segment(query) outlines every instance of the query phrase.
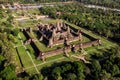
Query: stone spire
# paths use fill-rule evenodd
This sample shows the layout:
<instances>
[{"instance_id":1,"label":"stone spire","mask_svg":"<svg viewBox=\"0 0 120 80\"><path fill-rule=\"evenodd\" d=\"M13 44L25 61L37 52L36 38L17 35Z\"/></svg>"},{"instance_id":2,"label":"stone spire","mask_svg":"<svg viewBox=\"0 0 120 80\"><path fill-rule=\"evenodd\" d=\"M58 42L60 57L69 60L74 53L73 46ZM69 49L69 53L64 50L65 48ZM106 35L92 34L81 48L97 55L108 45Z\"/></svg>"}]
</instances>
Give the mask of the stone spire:
<instances>
[{"instance_id":1,"label":"stone spire","mask_svg":"<svg viewBox=\"0 0 120 80\"><path fill-rule=\"evenodd\" d=\"M76 52L77 51L75 47L75 45L72 45L71 51L74 52Z\"/></svg>"},{"instance_id":2,"label":"stone spire","mask_svg":"<svg viewBox=\"0 0 120 80\"><path fill-rule=\"evenodd\" d=\"M70 38L71 37L70 28L68 25L67 30L67 38Z\"/></svg>"},{"instance_id":3,"label":"stone spire","mask_svg":"<svg viewBox=\"0 0 120 80\"><path fill-rule=\"evenodd\" d=\"M80 50L83 50L83 44L81 43L79 44Z\"/></svg>"},{"instance_id":4,"label":"stone spire","mask_svg":"<svg viewBox=\"0 0 120 80\"><path fill-rule=\"evenodd\" d=\"M50 25L48 24L49 25L45 25L47 26L47 30L51 29L50 28Z\"/></svg>"},{"instance_id":5,"label":"stone spire","mask_svg":"<svg viewBox=\"0 0 120 80\"><path fill-rule=\"evenodd\" d=\"M56 29L53 29L52 36L53 37L57 36L56 35Z\"/></svg>"},{"instance_id":6,"label":"stone spire","mask_svg":"<svg viewBox=\"0 0 120 80\"><path fill-rule=\"evenodd\" d=\"M43 35L41 35L41 38L40 36L39 41L42 41L43 39Z\"/></svg>"},{"instance_id":7,"label":"stone spire","mask_svg":"<svg viewBox=\"0 0 120 80\"><path fill-rule=\"evenodd\" d=\"M49 40L48 47L52 47L53 45L53 40L52 36Z\"/></svg>"},{"instance_id":8,"label":"stone spire","mask_svg":"<svg viewBox=\"0 0 120 80\"><path fill-rule=\"evenodd\" d=\"M78 31L79 39L81 42L82 40L82 31L80 30Z\"/></svg>"},{"instance_id":9,"label":"stone spire","mask_svg":"<svg viewBox=\"0 0 120 80\"><path fill-rule=\"evenodd\" d=\"M68 25L67 32L70 33L70 27Z\"/></svg>"},{"instance_id":10,"label":"stone spire","mask_svg":"<svg viewBox=\"0 0 120 80\"><path fill-rule=\"evenodd\" d=\"M101 41L102 40L98 39L98 44L101 45Z\"/></svg>"},{"instance_id":11,"label":"stone spire","mask_svg":"<svg viewBox=\"0 0 120 80\"><path fill-rule=\"evenodd\" d=\"M64 41L64 46L68 46L69 45L68 40L68 38L65 38Z\"/></svg>"},{"instance_id":12,"label":"stone spire","mask_svg":"<svg viewBox=\"0 0 120 80\"><path fill-rule=\"evenodd\" d=\"M57 31L60 31L61 29L60 24L61 23L57 22Z\"/></svg>"},{"instance_id":13,"label":"stone spire","mask_svg":"<svg viewBox=\"0 0 120 80\"><path fill-rule=\"evenodd\" d=\"M65 27L66 26L64 22L62 22L62 26Z\"/></svg>"},{"instance_id":14,"label":"stone spire","mask_svg":"<svg viewBox=\"0 0 120 80\"><path fill-rule=\"evenodd\" d=\"M56 37L55 39L56 35L56 29L53 29L51 37L49 40L49 45L47 46L51 47L52 46L54 41L56 41Z\"/></svg>"}]
</instances>

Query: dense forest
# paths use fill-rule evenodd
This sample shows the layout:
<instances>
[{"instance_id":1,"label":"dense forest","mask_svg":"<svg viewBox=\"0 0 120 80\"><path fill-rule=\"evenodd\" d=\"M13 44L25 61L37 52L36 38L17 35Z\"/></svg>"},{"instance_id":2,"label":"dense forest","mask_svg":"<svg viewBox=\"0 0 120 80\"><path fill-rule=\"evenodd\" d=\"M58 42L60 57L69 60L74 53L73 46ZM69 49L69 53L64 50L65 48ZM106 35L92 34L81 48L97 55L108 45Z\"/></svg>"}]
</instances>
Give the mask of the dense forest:
<instances>
[{"instance_id":1,"label":"dense forest","mask_svg":"<svg viewBox=\"0 0 120 80\"><path fill-rule=\"evenodd\" d=\"M0 80L11 80L16 78L15 69L15 64L14 66L15 62L15 58L13 46L14 40L14 35L10 33L14 31L14 29L12 30L8 28L12 28L13 26L11 25L12 19L11 13L10 15L8 10L6 13L4 10L0 10ZM9 18L8 16L9 14Z\"/></svg>"},{"instance_id":2,"label":"dense forest","mask_svg":"<svg viewBox=\"0 0 120 80\"><path fill-rule=\"evenodd\" d=\"M69 22L73 23L78 26L82 27L97 33L102 36L106 36L104 37L109 38L117 42L120 42L120 16L118 12L107 10L97 9L93 9L85 7L84 6L84 5L73 4L71 5L58 6L52 7L44 7L40 9L41 13L42 13L46 15L48 15L53 18L58 18L63 19ZM57 13L59 12L60 14Z\"/></svg>"}]
</instances>

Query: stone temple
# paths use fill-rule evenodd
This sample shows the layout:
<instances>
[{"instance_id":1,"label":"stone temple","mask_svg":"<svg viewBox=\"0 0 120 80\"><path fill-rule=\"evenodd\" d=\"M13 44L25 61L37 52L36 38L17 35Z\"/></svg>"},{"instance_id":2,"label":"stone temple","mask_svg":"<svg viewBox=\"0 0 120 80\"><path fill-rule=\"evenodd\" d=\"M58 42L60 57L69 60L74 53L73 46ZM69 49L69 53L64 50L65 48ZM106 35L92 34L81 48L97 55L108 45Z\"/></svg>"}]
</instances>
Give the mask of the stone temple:
<instances>
[{"instance_id":1,"label":"stone temple","mask_svg":"<svg viewBox=\"0 0 120 80\"><path fill-rule=\"evenodd\" d=\"M38 31L40 35L40 39L39 40L44 42L48 42L46 43L48 47L50 47L61 44L66 43L67 46L68 44L68 43L73 41L82 40L82 36L81 35L82 31L80 30L75 31L75 30L72 29L67 25L63 22L54 24L46 25L42 26L44 25L38 25L39 30Z\"/></svg>"},{"instance_id":2,"label":"stone temple","mask_svg":"<svg viewBox=\"0 0 120 80\"><path fill-rule=\"evenodd\" d=\"M40 59L44 61L47 57L53 56L58 54L65 53L65 54L71 51L74 52L76 52L78 50L83 50L83 48L84 48L96 45L101 45L101 40L99 39L97 39L93 37L89 36L89 34L87 34L80 30L76 29L73 27L63 22L56 22L58 23L51 24L47 24L39 23L35 26L23 29L22 30L27 39L24 43L24 45L26 45L31 44L34 50L35 50L35 54L37 54L36 58L39 60ZM39 40L40 41L44 43L46 46L47 47L54 47L52 46L63 44L63 47L61 48L57 48L57 49L45 52L34 43ZM82 35L86 35L87 37L91 38L91 41L86 42L82 43L74 44L69 44L70 42L77 41L82 41ZM34 31L36 32L38 36L38 40L37 41L36 39L31 37L29 33L32 33Z\"/></svg>"}]
</instances>

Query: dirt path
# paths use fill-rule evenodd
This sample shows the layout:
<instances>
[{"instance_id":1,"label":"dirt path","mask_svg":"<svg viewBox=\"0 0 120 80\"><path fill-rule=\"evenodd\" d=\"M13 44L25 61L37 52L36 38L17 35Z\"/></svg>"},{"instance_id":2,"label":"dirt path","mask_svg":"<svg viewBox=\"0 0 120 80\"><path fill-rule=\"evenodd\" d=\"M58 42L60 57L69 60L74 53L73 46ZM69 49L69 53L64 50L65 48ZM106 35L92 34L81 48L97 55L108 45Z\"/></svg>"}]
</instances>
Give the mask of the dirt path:
<instances>
[{"instance_id":1,"label":"dirt path","mask_svg":"<svg viewBox=\"0 0 120 80\"><path fill-rule=\"evenodd\" d=\"M65 57L63 57L49 61L38 64L36 66L39 66L49 63L56 61L58 61L64 58ZM24 68L24 70L25 70L33 68L34 66L30 66L32 67Z\"/></svg>"},{"instance_id":2,"label":"dirt path","mask_svg":"<svg viewBox=\"0 0 120 80\"><path fill-rule=\"evenodd\" d=\"M86 63L90 63L88 64L92 63L88 61L85 59L85 56L76 55L72 55L72 57L74 57L83 61Z\"/></svg>"}]
</instances>

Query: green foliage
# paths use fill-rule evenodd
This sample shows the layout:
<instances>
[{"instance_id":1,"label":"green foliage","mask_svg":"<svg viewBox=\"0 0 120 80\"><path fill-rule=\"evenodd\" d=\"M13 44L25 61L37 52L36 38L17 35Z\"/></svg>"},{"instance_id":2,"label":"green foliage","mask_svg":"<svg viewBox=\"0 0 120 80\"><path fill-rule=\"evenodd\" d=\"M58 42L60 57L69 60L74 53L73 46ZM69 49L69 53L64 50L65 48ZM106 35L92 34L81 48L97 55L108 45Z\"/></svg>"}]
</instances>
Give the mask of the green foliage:
<instances>
[{"instance_id":1,"label":"green foliage","mask_svg":"<svg viewBox=\"0 0 120 80\"><path fill-rule=\"evenodd\" d=\"M60 73L61 75L61 68L59 67L57 67L53 69L52 72L52 76L54 79L55 80L61 80L58 78L61 78Z\"/></svg>"},{"instance_id":2,"label":"green foliage","mask_svg":"<svg viewBox=\"0 0 120 80\"><path fill-rule=\"evenodd\" d=\"M73 73L69 73L68 75L67 73L67 77L66 80L77 80L77 76Z\"/></svg>"},{"instance_id":3,"label":"green foliage","mask_svg":"<svg viewBox=\"0 0 120 80\"><path fill-rule=\"evenodd\" d=\"M1 54L0 57L0 67L1 65L0 70L0 72L3 66L3 63L5 59Z\"/></svg>"},{"instance_id":4,"label":"green foliage","mask_svg":"<svg viewBox=\"0 0 120 80\"><path fill-rule=\"evenodd\" d=\"M12 31L14 36L17 36L20 31L18 28L16 28Z\"/></svg>"},{"instance_id":5,"label":"green foliage","mask_svg":"<svg viewBox=\"0 0 120 80\"><path fill-rule=\"evenodd\" d=\"M8 15L6 13L4 10L1 10L0 13L0 21L1 19L0 24L0 79L5 80L15 80L16 79L15 66L11 63L14 61L13 58L14 60L13 56L14 52L13 54L13 45L12 41L13 39L11 38L14 38L9 35L11 35L11 31L12 25L10 21L11 19L12 18L8 16L10 13L8 13Z\"/></svg>"},{"instance_id":6,"label":"green foliage","mask_svg":"<svg viewBox=\"0 0 120 80\"><path fill-rule=\"evenodd\" d=\"M92 73L92 75L96 78L94 79L99 79L101 70L101 66L99 62L100 61L94 60L92 62L92 71L91 69Z\"/></svg>"},{"instance_id":7,"label":"green foliage","mask_svg":"<svg viewBox=\"0 0 120 80\"><path fill-rule=\"evenodd\" d=\"M85 79L84 70L84 65L82 61L77 61L73 62L66 62L62 64L58 65L54 67L48 68L47 67L43 69L42 70L42 74L44 74L44 76L48 76L48 80L75 80L79 79L80 80L84 80Z\"/></svg>"},{"instance_id":8,"label":"green foliage","mask_svg":"<svg viewBox=\"0 0 120 80\"><path fill-rule=\"evenodd\" d=\"M5 30L4 28L4 32L7 32L7 34L11 34L11 30L6 28Z\"/></svg>"},{"instance_id":9,"label":"green foliage","mask_svg":"<svg viewBox=\"0 0 120 80\"><path fill-rule=\"evenodd\" d=\"M84 66L83 62L79 61L81 62L75 62L74 65L74 69L76 70L77 78L80 80L84 80L85 77L83 73L84 71Z\"/></svg>"},{"instance_id":10,"label":"green foliage","mask_svg":"<svg viewBox=\"0 0 120 80\"><path fill-rule=\"evenodd\" d=\"M106 72L106 70L102 70L101 75L101 77L102 75L101 80L109 80L111 78L111 74Z\"/></svg>"},{"instance_id":11,"label":"green foliage","mask_svg":"<svg viewBox=\"0 0 120 80\"><path fill-rule=\"evenodd\" d=\"M7 19L7 22L8 20L11 24L13 21L13 17L14 16L10 15L9 16ZM9 10L8 13L11 13Z\"/></svg>"},{"instance_id":12,"label":"green foliage","mask_svg":"<svg viewBox=\"0 0 120 80\"><path fill-rule=\"evenodd\" d=\"M115 64L116 65L112 65L112 67L110 71L111 71L112 76L114 76L118 74L120 74L120 72L119 67Z\"/></svg>"},{"instance_id":13,"label":"green foliage","mask_svg":"<svg viewBox=\"0 0 120 80\"><path fill-rule=\"evenodd\" d=\"M42 74L36 74L31 76L30 75L29 80L43 80L43 78Z\"/></svg>"},{"instance_id":14,"label":"green foliage","mask_svg":"<svg viewBox=\"0 0 120 80\"><path fill-rule=\"evenodd\" d=\"M8 21L6 21L1 24L4 26L9 27L13 27L11 23Z\"/></svg>"},{"instance_id":15,"label":"green foliage","mask_svg":"<svg viewBox=\"0 0 120 80\"><path fill-rule=\"evenodd\" d=\"M15 80L16 79L16 75L14 71L15 70L15 66L13 65L10 65L6 66L4 70L0 72L1 79L2 78L6 80Z\"/></svg>"},{"instance_id":16,"label":"green foliage","mask_svg":"<svg viewBox=\"0 0 120 80\"><path fill-rule=\"evenodd\" d=\"M103 69L105 69L107 73L111 74L111 76L114 76L112 77L119 75L120 75L120 69L119 65L120 61L120 57L116 55L115 56L115 51L114 54L110 55L109 59L108 59L101 64Z\"/></svg>"}]
</instances>

